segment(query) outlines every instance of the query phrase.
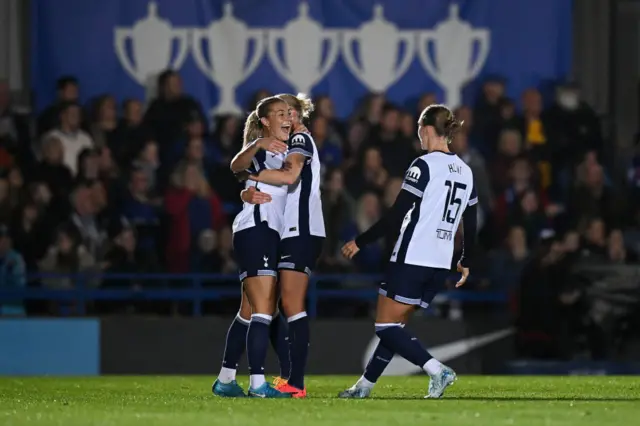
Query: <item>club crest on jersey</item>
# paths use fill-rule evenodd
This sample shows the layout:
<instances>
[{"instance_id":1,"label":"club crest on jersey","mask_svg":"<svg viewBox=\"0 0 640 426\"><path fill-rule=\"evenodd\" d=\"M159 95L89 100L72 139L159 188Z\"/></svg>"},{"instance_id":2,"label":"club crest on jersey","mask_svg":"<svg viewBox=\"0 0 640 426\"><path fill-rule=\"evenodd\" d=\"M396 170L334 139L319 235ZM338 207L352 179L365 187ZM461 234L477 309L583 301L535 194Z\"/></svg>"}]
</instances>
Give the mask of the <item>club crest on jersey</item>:
<instances>
[{"instance_id":1,"label":"club crest on jersey","mask_svg":"<svg viewBox=\"0 0 640 426\"><path fill-rule=\"evenodd\" d=\"M291 142L291 146L303 146L303 148L306 144L306 142L304 136L300 135L295 135L297 136L294 136Z\"/></svg>"},{"instance_id":2,"label":"club crest on jersey","mask_svg":"<svg viewBox=\"0 0 640 426\"><path fill-rule=\"evenodd\" d=\"M421 174L421 171L419 167L415 166L413 166L407 171L406 176L406 180L410 181L411 182L417 183L420 178Z\"/></svg>"}]
</instances>

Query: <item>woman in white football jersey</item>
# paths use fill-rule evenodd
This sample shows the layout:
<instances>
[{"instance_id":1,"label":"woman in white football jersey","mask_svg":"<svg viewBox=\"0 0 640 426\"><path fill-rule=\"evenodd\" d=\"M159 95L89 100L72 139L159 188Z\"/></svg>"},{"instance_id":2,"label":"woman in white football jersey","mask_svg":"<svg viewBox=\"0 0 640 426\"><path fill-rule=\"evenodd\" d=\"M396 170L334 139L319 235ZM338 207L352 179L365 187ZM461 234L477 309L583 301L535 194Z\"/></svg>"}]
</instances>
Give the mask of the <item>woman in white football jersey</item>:
<instances>
[{"instance_id":1,"label":"woman in white football jersey","mask_svg":"<svg viewBox=\"0 0 640 426\"><path fill-rule=\"evenodd\" d=\"M472 259L477 227L477 198L471 168L447 148L453 136L462 125L445 105L430 105L420 114L418 133L422 148L427 153L415 159L405 174L402 189L392 207L376 224L343 247L342 253L350 260L363 247L379 239L390 231L397 232L398 236L384 279L379 290L375 328L380 341L361 378L355 385L340 394L344 398L366 398L391 359L396 353L423 369L430 377L427 397L439 399L456 378L455 372L435 359L404 326L411 313L420 308L427 308L449 277L454 250L454 236L461 222L464 230L463 254L456 267L462 275L455 287L463 286L469 275L469 264Z\"/></svg>"},{"instance_id":2,"label":"woman in white football jersey","mask_svg":"<svg viewBox=\"0 0 640 426\"><path fill-rule=\"evenodd\" d=\"M325 237L325 231L320 194L320 162L317 148L303 121L313 109L313 105L306 95L278 95L285 99L291 108L291 122L294 130L288 141L288 149L283 169L277 170L261 170L249 177L252 181L274 185L289 185L286 204L283 230L280 245L280 260L278 265L282 307L287 318L291 366L289 377L285 380L277 380L276 388L297 398L306 398L304 379L309 342L309 322L306 311L305 302L309 277L319 258Z\"/></svg>"},{"instance_id":3,"label":"woman in white football jersey","mask_svg":"<svg viewBox=\"0 0 640 426\"><path fill-rule=\"evenodd\" d=\"M269 328L277 302L276 285L280 236L283 225L288 189L286 185L273 185L248 181L247 187L251 186L268 196L270 202L265 204L245 204L233 223L233 245L243 287L243 300L239 314L229 330L222 369L212 389L215 395L234 397L244 396L244 392L235 379L236 367L245 345L245 334L250 374L249 396L268 398L290 397L290 394L278 391L264 380L264 366L269 339ZM283 166L291 125L289 105L280 97L270 97L260 101L245 123L244 138L245 146L231 161L231 170L237 174L245 173L256 174L264 170L279 169Z\"/></svg>"}]
</instances>

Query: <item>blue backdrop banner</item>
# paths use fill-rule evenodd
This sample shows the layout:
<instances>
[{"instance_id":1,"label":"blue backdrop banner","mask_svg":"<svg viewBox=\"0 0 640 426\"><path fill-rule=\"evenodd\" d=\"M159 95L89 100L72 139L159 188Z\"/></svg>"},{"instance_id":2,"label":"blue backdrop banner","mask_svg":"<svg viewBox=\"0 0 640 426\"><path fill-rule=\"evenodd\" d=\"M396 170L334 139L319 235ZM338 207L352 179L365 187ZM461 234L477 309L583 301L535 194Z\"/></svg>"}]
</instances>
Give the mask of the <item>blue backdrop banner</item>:
<instances>
[{"instance_id":1,"label":"blue backdrop banner","mask_svg":"<svg viewBox=\"0 0 640 426\"><path fill-rule=\"evenodd\" d=\"M170 67L179 70L184 80L185 90L199 99L206 110L222 113L246 111L249 98L259 89L280 92L300 91L332 96L340 116L347 115L368 91L385 92L391 101L405 106L423 92L436 92L445 103L456 106L471 99L484 75L497 74L507 79L509 95L516 98L525 88L566 77L571 66L572 0L312 0L232 0L120 0L98 1L74 0L33 0L32 74L38 109L54 100L56 77L71 73L79 78L83 100L104 93L111 93L121 100L127 97L142 98L153 94L152 82L160 71Z\"/></svg>"}]
</instances>

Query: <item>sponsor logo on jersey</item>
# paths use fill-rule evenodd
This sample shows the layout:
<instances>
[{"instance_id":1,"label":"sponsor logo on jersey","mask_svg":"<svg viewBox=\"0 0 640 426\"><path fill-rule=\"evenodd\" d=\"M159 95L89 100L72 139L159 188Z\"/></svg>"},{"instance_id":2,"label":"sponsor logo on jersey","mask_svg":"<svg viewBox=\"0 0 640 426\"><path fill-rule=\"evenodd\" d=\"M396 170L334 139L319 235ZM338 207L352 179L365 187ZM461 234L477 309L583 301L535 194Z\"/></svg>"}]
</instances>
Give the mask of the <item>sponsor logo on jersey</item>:
<instances>
[{"instance_id":1,"label":"sponsor logo on jersey","mask_svg":"<svg viewBox=\"0 0 640 426\"><path fill-rule=\"evenodd\" d=\"M421 175L421 171L418 166L413 166L407 171L406 176L406 180L410 182L417 183Z\"/></svg>"},{"instance_id":2,"label":"sponsor logo on jersey","mask_svg":"<svg viewBox=\"0 0 640 426\"><path fill-rule=\"evenodd\" d=\"M304 147L306 144L306 142L304 136L300 135L295 135L297 136L294 136L291 142L291 146L300 146Z\"/></svg>"}]
</instances>

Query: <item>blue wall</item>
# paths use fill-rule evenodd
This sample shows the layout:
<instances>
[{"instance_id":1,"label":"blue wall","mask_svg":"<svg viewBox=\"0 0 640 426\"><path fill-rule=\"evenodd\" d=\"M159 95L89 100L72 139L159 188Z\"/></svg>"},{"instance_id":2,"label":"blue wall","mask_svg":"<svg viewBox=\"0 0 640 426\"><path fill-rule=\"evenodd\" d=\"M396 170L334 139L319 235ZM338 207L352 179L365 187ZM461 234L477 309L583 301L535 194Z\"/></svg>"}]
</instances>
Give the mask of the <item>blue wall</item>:
<instances>
[{"instance_id":1,"label":"blue wall","mask_svg":"<svg viewBox=\"0 0 640 426\"><path fill-rule=\"evenodd\" d=\"M0 321L0 375L98 375L100 368L100 324L97 319L4 319Z\"/></svg>"}]
</instances>

